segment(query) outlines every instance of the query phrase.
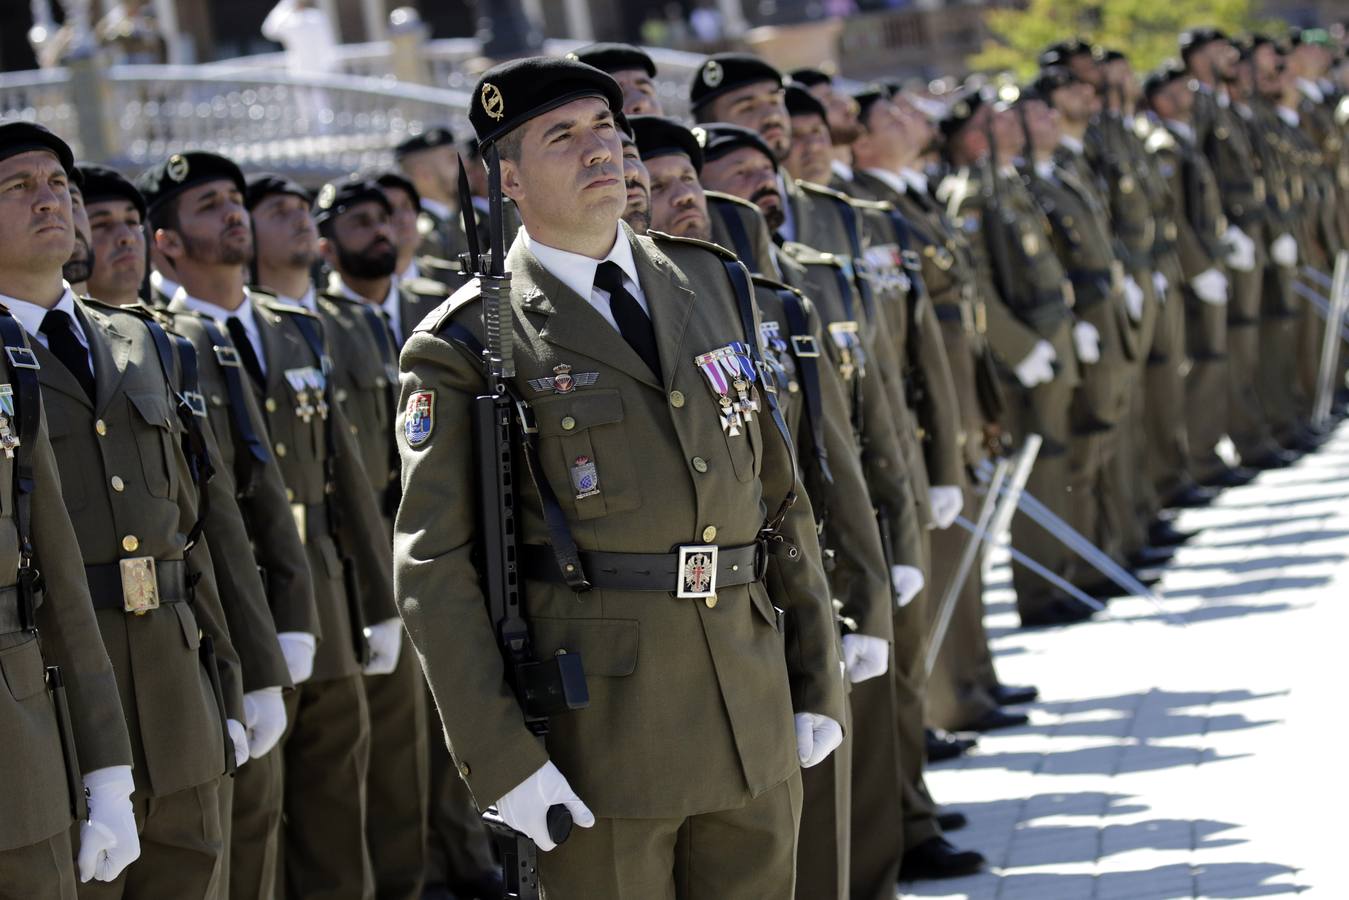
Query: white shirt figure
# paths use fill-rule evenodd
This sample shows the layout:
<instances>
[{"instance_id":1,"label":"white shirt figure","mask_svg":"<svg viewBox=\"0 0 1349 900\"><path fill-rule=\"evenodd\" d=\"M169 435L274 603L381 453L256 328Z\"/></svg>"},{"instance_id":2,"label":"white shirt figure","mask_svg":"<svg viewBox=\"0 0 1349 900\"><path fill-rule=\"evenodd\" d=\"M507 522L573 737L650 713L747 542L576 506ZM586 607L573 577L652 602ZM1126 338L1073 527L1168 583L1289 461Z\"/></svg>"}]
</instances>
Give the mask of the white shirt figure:
<instances>
[{"instance_id":1,"label":"white shirt figure","mask_svg":"<svg viewBox=\"0 0 1349 900\"><path fill-rule=\"evenodd\" d=\"M314 5L317 0L281 0L267 15L261 27L261 33L267 39L281 44L286 52L288 70L293 73L325 73L334 68L337 39L336 32L326 14Z\"/></svg>"}]
</instances>

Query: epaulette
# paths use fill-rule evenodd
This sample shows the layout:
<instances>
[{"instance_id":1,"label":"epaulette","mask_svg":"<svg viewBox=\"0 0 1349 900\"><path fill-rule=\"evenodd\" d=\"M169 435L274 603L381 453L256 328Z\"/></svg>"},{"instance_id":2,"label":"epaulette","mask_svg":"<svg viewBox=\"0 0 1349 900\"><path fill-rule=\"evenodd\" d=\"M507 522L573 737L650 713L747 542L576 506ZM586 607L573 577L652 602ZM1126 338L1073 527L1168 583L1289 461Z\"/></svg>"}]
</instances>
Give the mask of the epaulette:
<instances>
[{"instance_id":1,"label":"epaulette","mask_svg":"<svg viewBox=\"0 0 1349 900\"><path fill-rule=\"evenodd\" d=\"M654 230L649 230L646 236L657 243L671 242L676 244L697 247L715 254L719 257L731 261L735 261L739 259L734 253L719 245L711 242L695 238L677 236Z\"/></svg>"},{"instance_id":2,"label":"epaulette","mask_svg":"<svg viewBox=\"0 0 1349 900\"><path fill-rule=\"evenodd\" d=\"M424 237L436 231L440 224L430 213L422 212L418 214L417 225L419 234Z\"/></svg>"},{"instance_id":3,"label":"epaulette","mask_svg":"<svg viewBox=\"0 0 1349 900\"><path fill-rule=\"evenodd\" d=\"M451 288L443 282L424 276L419 277L399 282L400 287L405 287L410 291L420 296L445 298L451 294Z\"/></svg>"},{"instance_id":4,"label":"epaulette","mask_svg":"<svg viewBox=\"0 0 1349 900\"><path fill-rule=\"evenodd\" d=\"M758 206L752 202L736 196L718 191L708 190L704 190L705 197L709 200L713 200L744 207L754 212L759 215L763 215Z\"/></svg>"},{"instance_id":5,"label":"epaulette","mask_svg":"<svg viewBox=\"0 0 1349 900\"><path fill-rule=\"evenodd\" d=\"M1159 125L1147 116L1143 115L1138 115L1134 117L1133 129L1136 136L1145 141L1146 141L1151 134L1159 130L1165 130Z\"/></svg>"},{"instance_id":6,"label":"epaulette","mask_svg":"<svg viewBox=\"0 0 1349 900\"><path fill-rule=\"evenodd\" d=\"M1174 137L1166 128L1157 128L1148 136L1145 142L1145 149L1150 153L1157 153L1164 150L1170 150L1176 148L1176 142Z\"/></svg>"},{"instance_id":7,"label":"epaulette","mask_svg":"<svg viewBox=\"0 0 1349 900\"><path fill-rule=\"evenodd\" d=\"M141 318L153 321L157 321L156 310L139 300L134 304L123 306L112 304L87 295L81 295L79 299L87 306L92 307L103 313L115 313L120 312L133 314Z\"/></svg>"},{"instance_id":8,"label":"epaulette","mask_svg":"<svg viewBox=\"0 0 1349 900\"><path fill-rule=\"evenodd\" d=\"M757 285L763 286L773 290L787 290L799 295L803 299L805 299L805 294L798 289L776 279L760 274L754 273L751 277L753 282Z\"/></svg>"},{"instance_id":9,"label":"epaulette","mask_svg":"<svg viewBox=\"0 0 1349 900\"><path fill-rule=\"evenodd\" d=\"M938 202L944 206L948 217L953 220L958 217L969 198L978 196L981 188L981 182L971 169L966 168L949 176L938 186L935 196Z\"/></svg>"},{"instance_id":10,"label":"epaulette","mask_svg":"<svg viewBox=\"0 0 1349 900\"><path fill-rule=\"evenodd\" d=\"M879 212L887 214L894 210L894 205L888 201L882 201L858 198L856 197L848 197L850 202L859 209Z\"/></svg>"},{"instance_id":11,"label":"epaulette","mask_svg":"<svg viewBox=\"0 0 1349 900\"><path fill-rule=\"evenodd\" d=\"M432 333L439 332L458 309L481 296L479 279L475 277L456 291L428 313L412 331Z\"/></svg>"},{"instance_id":12,"label":"epaulette","mask_svg":"<svg viewBox=\"0 0 1349 900\"><path fill-rule=\"evenodd\" d=\"M825 265L838 268L845 268L845 261L840 257L832 253L821 251L802 243L791 241L787 241L782 248L783 252L802 265Z\"/></svg>"},{"instance_id":13,"label":"epaulette","mask_svg":"<svg viewBox=\"0 0 1349 900\"><path fill-rule=\"evenodd\" d=\"M858 202L855 198L826 186L817 183L804 181L799 179L794 182L803 192L815 194L837 200L841 200L851 204Z\"/></svg>"}]
</instances>

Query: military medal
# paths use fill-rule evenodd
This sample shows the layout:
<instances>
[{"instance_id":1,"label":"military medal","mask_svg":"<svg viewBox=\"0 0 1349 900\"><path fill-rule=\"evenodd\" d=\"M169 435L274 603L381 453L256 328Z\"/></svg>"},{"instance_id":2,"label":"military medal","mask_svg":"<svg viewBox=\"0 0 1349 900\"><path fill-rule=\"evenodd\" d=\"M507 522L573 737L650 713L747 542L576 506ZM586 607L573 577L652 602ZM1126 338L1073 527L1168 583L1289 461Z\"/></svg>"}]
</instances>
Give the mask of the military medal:
<instances>
[{"instance_id":1,"label":"military medal","mask_svg":"<svg viewBox=\"0 0 1349 900\"><path fill-rule=\"evenodd\" d=\"M595 463L590 457L582 455L576 457L571 470L571 481L576 492L575 499L580 500L600 494L598 477Z\"/></svg>"},{"instance_id":2,"label":"military medal","mask_svg":"<svg viewBox=\"0 0 1349 900\"><path fill-rule=\"evenodd\" d=\"M775 321L763 321L760 325L761 340L768 351L765 355L765 362L772 373L778 389L791 390L791 377L786 367L789 349L787 343L781 336L779 323ZM765 389L769 387L765 382Z\"/></svg>"},{"instance_id":3,"label":"military medal","mask_svg":"<svg viewBox=\"0 0 1349 900\"><path fill-rule=\"evenodd\" d=\"M321 419L326 420L329 414L329 406L325 400L326 377L321 371L308 366L305 370L305 380L310 387L316 400L316 409Z\"/></svg>"},{"instance_id":4,"label":"military medal","mask_svg":"<svg viewBox=\"0 0 1349 900\"><path fill-rule=\"evenodd\" d=\"M859 334L858 324L854 321L840 321L828 324L828 329L833 340L840 353L839 372L844 381L851 381L855 374L864 374L864 363Z\"/></svg>"},{"instance_id":5,"label":"military medal","mask_svg":"<svg viewBox=\"0 0 1349 900\"><path fill-rule=\"evenodd\" d=\"M314 407L310 402L306 373L306 369L289 369L284 372L285 377L295 395L297 404L295 410L297 416L306 424L310 422L315 411Z\"/></svg>"},{"instance_id":6,"label":"military medal","mask_svg":"<svg viewBox=\"0 0 1349 900\"><path fill-rule=\"evenodd\" d=\"M9 383L0 384L0 447L7 458L13 458L15 454L14 450L20 446L20 439L14 432L12 427L15 410L13 389Z\"/></svg>"},{"instance_id":7,"label":"military medal","mask_svg":"<svg viewBox=\"0 0 1349 900\"><path fill-rule=\"evenodd\" d=\"M730 436L740 435L739 427L742 423L741 417L729 395L730 385L720 363L720 357L727 351L724 347L695 357L695 363L702 371L720 406L720 419L723 430Z\"/></svg>"},{"instance_id":8,"label":"military medal","mask_svg":"<svg viewBox=\"0 0 1349 900\"><path fill-rule=\"evenodd\" d=\"M720 358L721 363L731 377L733 386L737 393L738 401L736 405L737 410L748 423L750 413L759 411L757 397L754 393L753 384L756 379L756 370L748 349L742 342L734 342L726 348L726 354Z\"/></svg>"}]
</instances>

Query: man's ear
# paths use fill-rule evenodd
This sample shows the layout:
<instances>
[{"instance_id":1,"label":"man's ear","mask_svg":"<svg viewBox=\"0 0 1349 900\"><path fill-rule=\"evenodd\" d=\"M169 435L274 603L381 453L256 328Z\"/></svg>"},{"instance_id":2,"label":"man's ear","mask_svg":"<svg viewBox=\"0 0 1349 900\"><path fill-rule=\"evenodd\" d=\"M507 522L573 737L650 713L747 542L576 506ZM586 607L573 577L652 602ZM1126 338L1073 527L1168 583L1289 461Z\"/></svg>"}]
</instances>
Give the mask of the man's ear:
<instances>
[{"instance_id":1,"label":"man's ear","mask_svg":"<svg viewBox=\"0 0 1349 900\"><path fill-rule=\"evenodd\" d=\"M176 263L185 254L185 247L180 234L176 231L159 228L153 231L153 239L156 249L172 262Z\"/></svg>"},{"instance_id":2,"label":"man's ear","mask_svg":"<svg viewBox=\"0 0 1349 900\"><path fill-rule=\"evenodd\" d=\"M320 237L318 243L319 251L322 258L329 268L336 269L336 249L331 240L326 237Z\"/></svg>"},{"instance_id":3,"label":"man's ear","mask_svg":"<svg viewBox=\"0 0 1349 900\"><path fill-rule=\"evenodd\" d=\"M499 163L501 171L501 185L503 194L517 203L524 197L524 188L520 178L520 169L514 161L501 159Z\"/></svg>"}]
</instances>

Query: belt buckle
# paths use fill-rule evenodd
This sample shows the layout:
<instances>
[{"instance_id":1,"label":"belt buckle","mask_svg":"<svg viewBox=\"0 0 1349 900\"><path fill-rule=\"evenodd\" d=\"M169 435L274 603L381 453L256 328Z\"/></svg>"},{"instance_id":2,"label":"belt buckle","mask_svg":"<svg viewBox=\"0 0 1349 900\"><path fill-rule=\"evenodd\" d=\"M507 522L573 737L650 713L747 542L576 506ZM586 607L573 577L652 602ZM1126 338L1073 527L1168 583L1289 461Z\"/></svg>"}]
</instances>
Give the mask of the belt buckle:
<instances>
[{"instance_id":1,"label":"belt buckle","mask_svg":"<svg viewBox=\"0 0 1349 900\"><path fill-rule=\"evenodd\" d=\"M119 564L124 604L124 611L140 616L160 607L160 603L155 562L154 557L140 557L120 560Z\"/></svg>"},{"instance_id":2,"label":"belt buckle","mask_svg":"<svg viewBox=\"0 0 1349 900\"><path fill-rule=\"evenodd\" d=\"M189 411L192 415L203 418L209 415L205 398L202 393L195 391L183 391L180 395L180 401Z\"/></svg>"},{"instance_id":3,"label":"belt buckle","mask_svg":"<svg viewBox=\"0 0 1349 900\"><path fill-rule=\"evenodd\" d=\"M218 363L222 366L238 368L241 366L240 357L236 348L226 345L216 345L213 347Z\"/></svg>"},{"instance_id":4,"label":"belt buckle","mask_svg":"<svg viewBox=\"0 0 1349 900\"><path fill-rule=\"evenodd\" d=\"M678 548L678 569L676 575L677 582L675 596L681 599L704 599L716 595L719 548L715 545L683 545Z\"/></svg>"}]
</instances>

